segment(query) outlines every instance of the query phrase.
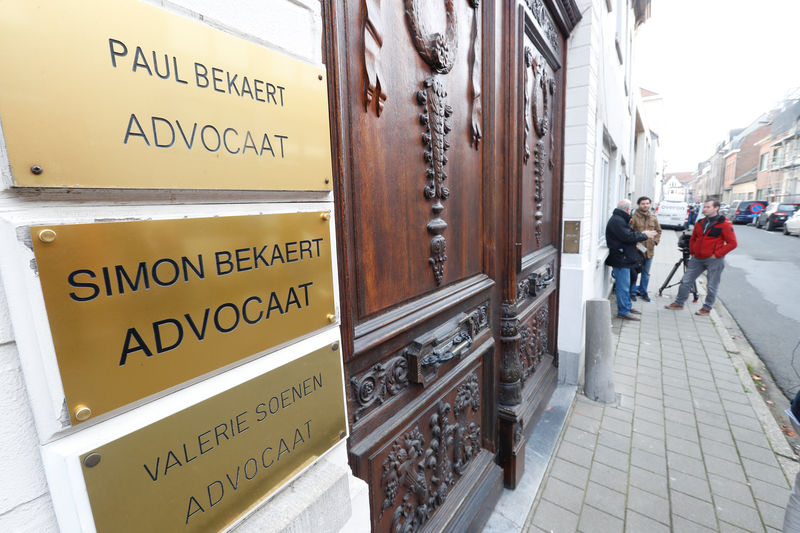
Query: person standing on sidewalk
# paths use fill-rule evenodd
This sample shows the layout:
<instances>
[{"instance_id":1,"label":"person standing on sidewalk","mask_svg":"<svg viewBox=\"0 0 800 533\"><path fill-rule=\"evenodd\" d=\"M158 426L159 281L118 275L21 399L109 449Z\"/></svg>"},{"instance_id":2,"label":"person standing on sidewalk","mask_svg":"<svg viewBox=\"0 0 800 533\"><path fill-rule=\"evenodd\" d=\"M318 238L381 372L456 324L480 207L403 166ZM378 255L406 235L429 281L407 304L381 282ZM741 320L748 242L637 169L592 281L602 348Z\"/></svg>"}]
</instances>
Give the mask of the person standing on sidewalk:
<instances>
[{"instance_id":1,"label":"person standing on sidewalk","mask_svg":"<svg viewBox=\"0 0 800 533\"><path fill-rule=\"evenodd\" d=\"M708 315L714 304L724 265L724 256L738 246L732 224L726 217L719 214L720 204L719 200L705 200L702 213L706 216L695 223L689 246L691 257L681 281L677 297L674 302L666 306L667 309L676 310L682 309L694 282L703 271L707 271L707 294L702 308L695 313L699 315Z\"/></svg>"},{"instance_id":2,"label":"person standing on sidewalk","mask_svg":"<svg viewBox=\"0 0 800 533\"><path fill-rule=\"evenodd\" d=\"M631 216L631 227L636 232L642 232L646 230L652 230L657 233L655 237L647 239L644 243L637 243L637 247L641 253L643 247L644 262L642 263L640 282L636 286L636 274L632 274L631 289L631 296L634 301L636 296L640 296L644 301L649 302L651 301L647 293L650 276L649 274L654 254L654 247L659 244L662 230L655 214L650 213L651 199L645 196L641 196L637 201L637 208Z\"/></svg>"},{"instance_id":3,"label":"person standing on sidewalk","mask_svg":"<svg viewBox=\"0 0 800 533\"><path fill-rule=\"evenodd\" d=\"M609 251L605 264L612 267L612 275L615 279L615 287L618 311L617 317L637 321L641 319L632 315L641 314L636 310L631 308L631 269L636 266L640 253L636 248L636 243L645 241L656 236L656 232L652 230L646 230L642 232L635 232L630 225L631 200L624 199L620 201L608 222L606 228L606 241Z\"/></svg>"}]
</instances>

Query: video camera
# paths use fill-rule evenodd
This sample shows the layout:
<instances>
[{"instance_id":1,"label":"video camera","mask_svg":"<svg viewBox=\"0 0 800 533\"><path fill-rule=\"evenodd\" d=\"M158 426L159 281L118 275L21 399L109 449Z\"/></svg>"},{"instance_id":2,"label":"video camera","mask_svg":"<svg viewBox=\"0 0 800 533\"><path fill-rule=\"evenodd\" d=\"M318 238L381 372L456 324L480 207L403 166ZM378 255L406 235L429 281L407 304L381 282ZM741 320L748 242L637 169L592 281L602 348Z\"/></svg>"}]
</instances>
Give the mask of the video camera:
<instances>
[{"instance_id":1,"label":"video camera","mask_svg":"<svg viewBox=\"0 0 800 533\"><path fill-rule=\"evenodd\" d=\"M683 252L689 252L690 247L691 233L689 232L682 232L678 240L678 248Z\"/></svg>"}]
</instances>

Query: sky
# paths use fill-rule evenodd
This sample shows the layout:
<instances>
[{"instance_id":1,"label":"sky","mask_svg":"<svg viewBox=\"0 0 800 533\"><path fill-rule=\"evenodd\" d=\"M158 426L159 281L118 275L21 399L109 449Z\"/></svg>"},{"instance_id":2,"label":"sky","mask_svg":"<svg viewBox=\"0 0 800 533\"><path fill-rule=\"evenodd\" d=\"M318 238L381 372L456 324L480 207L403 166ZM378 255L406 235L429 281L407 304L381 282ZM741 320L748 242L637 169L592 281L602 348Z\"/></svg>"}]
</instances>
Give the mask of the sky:
<instances>
[{"instance_id":1,"label":"sky","mask_svg":"<svg viewBox=\"0 0 800 533\"><path fill-rule=\"evenodd\" d=\"M660 117L654 117L650 125L659 134L667 172L690 171L713 154L717 145L727 139L729 130L747 126L783 99L792 89L800 87L800 0L651 0L651 17L636 30L634 49L634 74L639 86L663 96L663 111Z\"/></svg>"}]
</instances>

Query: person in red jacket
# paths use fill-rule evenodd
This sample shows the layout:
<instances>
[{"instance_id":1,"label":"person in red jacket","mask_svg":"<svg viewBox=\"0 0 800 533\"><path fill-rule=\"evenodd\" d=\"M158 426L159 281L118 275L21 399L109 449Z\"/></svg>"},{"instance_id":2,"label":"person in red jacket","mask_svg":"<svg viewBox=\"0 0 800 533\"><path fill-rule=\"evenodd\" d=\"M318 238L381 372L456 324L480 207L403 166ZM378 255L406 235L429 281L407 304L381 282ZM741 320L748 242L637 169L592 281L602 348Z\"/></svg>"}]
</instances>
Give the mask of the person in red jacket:
<instances>
[{"instance_id":1,"label":"person in red jacket","mask_svg":"<svg viewBox=\"0 0 800 533\"><path fill-rule=\"evenodd\" d=\"M714 304L724 265L724 256L738 246L732 224L725 216L719 215L720 202L716 200L705 200L703 207L703 213L706 217L699 220L694 226L689 246L691 257L688 262L686 270L682 278L677 297L674 302L665 307L674 310L682 309L687 299L691 288L695 280L703 271L707 271L707 294L702 308L695 313L699 315L708 315Z\"/></svg>"}]
</instances>

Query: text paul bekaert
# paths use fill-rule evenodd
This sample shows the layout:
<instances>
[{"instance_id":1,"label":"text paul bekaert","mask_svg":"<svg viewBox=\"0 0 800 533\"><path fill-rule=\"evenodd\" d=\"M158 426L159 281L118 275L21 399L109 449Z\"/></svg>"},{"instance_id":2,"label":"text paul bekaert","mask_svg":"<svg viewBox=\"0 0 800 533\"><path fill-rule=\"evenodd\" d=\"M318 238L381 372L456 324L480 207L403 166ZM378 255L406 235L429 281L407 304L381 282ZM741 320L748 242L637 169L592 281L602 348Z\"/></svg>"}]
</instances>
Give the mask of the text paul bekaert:
<instances>
[{"instance_id":1,"label":"text paul bekaert","mask_svg":"<svg viewBox=\"0 0 800 533\"><path fill-rule=\"evenodd\" d=\"M320 244L324 238L310 239L216 251L206 257L202 254L174 258L166 257L151 261L141 261L134 265L117 264L98 268L81 268L67 274L68 298L81 304L124 295L141 294L182 283L196 282L211 277L219 278L246 272L270 269L274 267L320 258ZM276 316L307 308L311 305L310 289L314 284L311 280L246 296L240 299L187 312L178 317L168 317L155 321L145 330L135 327L129 327L121 340L120 366L126 365L132 355L154 356L178 348L187 337L202 342L209 336L234 332L237 328L256 325Z\"/></svg>"},{"instance_id":2,"label":"text paul bekaert","mask_svg":"<svg viewBox=\"0 0 800 533\"><path fill-rule=\"evenodd\" d=\"M146 76L152 79L182 85L196 90L214 92L226 97L249 101L255 104L283 108L289 97L289 91L283 86L247 73L234 72L198 61L182 64L176 56L162 51L151 50L118 39L108 38L110 67L119 70L127 70L139 76ZM198 150L241 157L247 156L280 158L284 160L289 139L287 135L273 132L257 131L231 125L207 123L186 117L143 115L132 112L124 129L123 145L136 144L147 148Z\"/></svg>"}]
</instances>

